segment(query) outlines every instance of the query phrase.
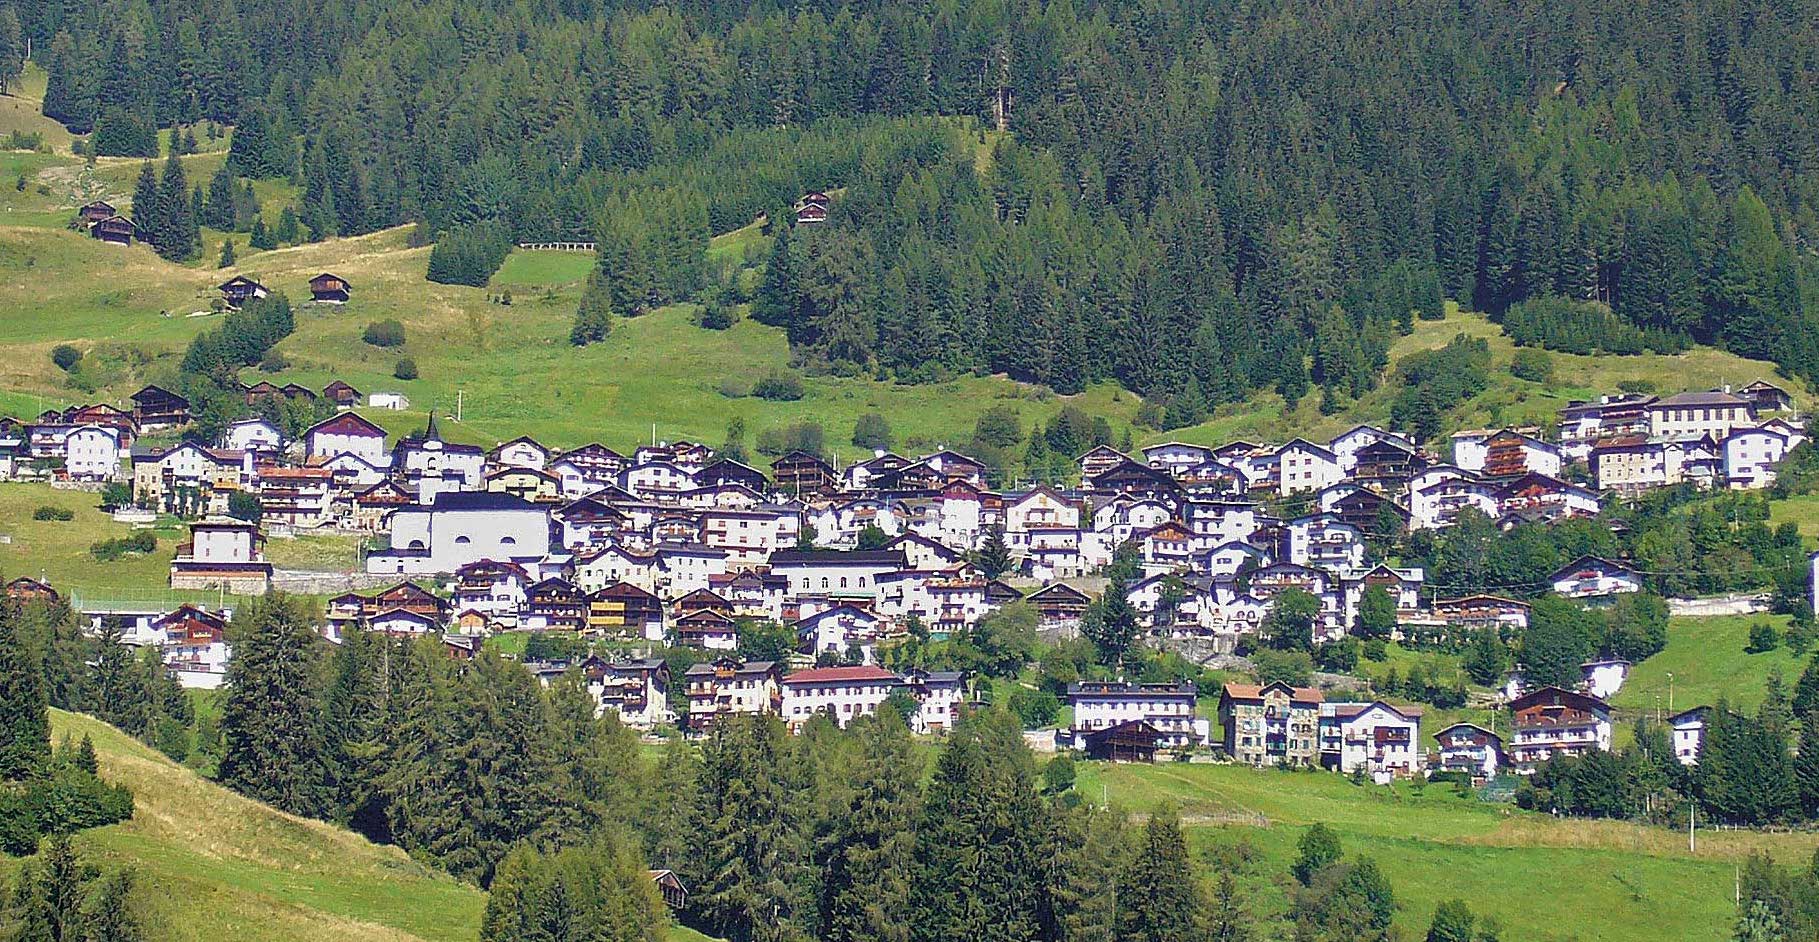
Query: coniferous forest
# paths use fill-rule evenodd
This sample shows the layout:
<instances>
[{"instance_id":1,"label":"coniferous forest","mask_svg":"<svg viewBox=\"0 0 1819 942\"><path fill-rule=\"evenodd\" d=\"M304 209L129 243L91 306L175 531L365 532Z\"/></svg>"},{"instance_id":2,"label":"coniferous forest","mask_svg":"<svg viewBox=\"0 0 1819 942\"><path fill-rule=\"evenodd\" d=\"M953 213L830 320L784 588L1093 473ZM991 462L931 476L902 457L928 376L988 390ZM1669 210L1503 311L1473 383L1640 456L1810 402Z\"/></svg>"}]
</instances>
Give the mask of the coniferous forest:
<instances>
[{"instance_id":1,"label":"coniferous forest","mask_svg":"<svg viewBox=\"0 0 1819 942\"><path fill-rule=\"evenodd\" d=\"M1595 302L1608 311L1565 316L1524 308L1527 342L1559 348L1714 343L1810 377L1819 373L1819 276L1811 248L1819 231L1819 20L1812 0L1457 2L1019 2L664 4L602 0L46 0L16 10L50 83L43 110L78 131L232 123L232 172L300 183L304 235L323 239L416 220L455 248L440 263L443 278L473 284L501 239L596 239L601 290L619 316L727 290L701 262L707 235L783 214L805 189L837 193L830 222L775 240L761 283L745 287L757 318L784 327L806 365L915 381L987 369L1069 390L1106 377L1166 402L1217 404L1269 386L1296 397L1318 385L1337 403L1378 383L1389 337L1450 298L1496 315L1527 301Z\"/></svg>"}]
</instances>

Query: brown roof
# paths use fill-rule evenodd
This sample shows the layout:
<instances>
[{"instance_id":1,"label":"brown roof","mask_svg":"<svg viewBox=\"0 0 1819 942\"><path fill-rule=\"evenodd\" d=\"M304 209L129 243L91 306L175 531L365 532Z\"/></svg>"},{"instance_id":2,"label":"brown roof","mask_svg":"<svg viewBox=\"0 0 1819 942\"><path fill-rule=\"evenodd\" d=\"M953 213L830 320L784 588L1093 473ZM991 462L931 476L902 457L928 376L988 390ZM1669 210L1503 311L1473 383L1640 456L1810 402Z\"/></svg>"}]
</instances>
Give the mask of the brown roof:
<instances>
[{"instance_id":1,"label":"brown roof","mask_svg":"<svg viewBox=\"0 0 1819 942\"><path fill-rule=\"evenodd\" d=\"M1225 696L1236 700L1254 700L1261 699L1263 691L1269 687L1282 687L1290 689L1292 700L1315 703L1323 702L1323 695L1319 689L1310 687L1289 687L1285 684L1255 685L1248 684L1226 683L1223 690Z\"/></svg>"}]
</instances>

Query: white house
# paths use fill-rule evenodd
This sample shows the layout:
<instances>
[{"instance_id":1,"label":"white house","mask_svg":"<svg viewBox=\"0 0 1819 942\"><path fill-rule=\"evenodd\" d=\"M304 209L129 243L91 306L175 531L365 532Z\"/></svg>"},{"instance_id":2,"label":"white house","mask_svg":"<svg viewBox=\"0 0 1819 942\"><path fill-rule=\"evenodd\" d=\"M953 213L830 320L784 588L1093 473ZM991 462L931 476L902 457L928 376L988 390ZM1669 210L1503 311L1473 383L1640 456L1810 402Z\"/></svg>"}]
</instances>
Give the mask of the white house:
<instances>
[{"instance_id":1,"label":"white house","mask_svg":"<svg viewBox=\"0 0 1819 942\"><path fill-rule=\"evenodd\" d=\"M528 436L520 436L495 447L488 457L493 466L504 468L524 468L540 471L544 470L551 457L551 451Z\"/></svg>"},{"instance_id":2,"label":"white house","mask_svg":"<svg viewBox=\"0 0 1819 942\"><path fill-rule=\"evenodd\" d=\"M256 524L229 518L211 518L190 524L191 536L189 541L179 545L171 564L170 587L174 589L210 589L223 588L241 594L262 594L269 586L272 567L261 552L262 538Z\"/></svg>"},{"instance_id":3,"label":"white house","mask_svg":"<svg viewBox=\"0 0 1819 942\"><path fill-rule=\"evenodd\" d=\"M1423 712L1419 707L1394 705L1376 701L1321 703L1319 710L1319 733L1322 765L1345 774L1363 770L1379 783L1386 783L1394 778L1416 776L1425 767L1425 755L1420 746L1419 722Z\"/></svg>"},{"instance_id":4,"label":"white house","mask_svg":"<svg viewBox=\"0 0 1819 942\"><path fill-rule=\"evenodd\" d=\"M596 667L596 662L584 662L582 668L589 680L588 686L599 702L599 713L615 712L622 723L634 729L647 730L673 718L667 705L668 669L662 658L646 658L623 662L607 663Z\"/></svg>"},{"instance_id":5,"label":"white house","mask_svg":"<svg viewBox=\"0 0 1819 942\"><path fill-rule=\"evenodd\" d=\"M310 458L331 458L342 455L355 456L373 468L389 468L391 459L385 447L386 433L376 425L353 412L338 414L311 427L304 434L306 455Z\"/></svg>"},{"instance_id":6,"label":"white house","mask_svg":"<svg viewBox=\"0 0 1819 942\"><path fill-rule=\"evenodd\" d=\"M1640 576L1627 566L1594 556L1584 556L1556 571L1550 578L1552 590L1557 594L1571 598L1598 598L1619 594L1640 592L1642 588Z\"/></svg>"},{"instance_id":7,"label":"white house","mask_svg":"<svg viewBox=\"0 0 1819 942\"><path fill-rule=\"evenodd\" d=\"M830 655L837 658L845 657L850 653L857 653L864 664L874 663L877 643L883 624L878 616L851 605L841 604L795 621L793 626L803 649L813 656Z\"/></svg>"},{"instance_id":8,"label":"white house","mask_svg":"<svg viewBox=\"0 0 1819 942\"><path fill-rule=\"evenodd\" d=\"M1673 746L1676 759L1683 765L1689 766L1696 765L1702 748L1710 707L1701 705L1677 714L1669 719Z\"/></svg>"},{"instance_id":9,"label":"white house","mask_svg":"<svg viewBox=\"0 0 1819 942\"><path fill-rule=\"evenodd\" d=\"M409 409L409 399L401 393L391 392L376 392L368 395L367 400L367 405L372 408L399 411Z\"/></svg>"},{"instance_id":10,"label":"white house","mask_svg":"<svg viewBox=\"0 0 1819 942\"><path fill-rule=\"evenodd\" d=\"M770 555L771 573L788 578L790 595L818 594L877 597L877 576L904 568L907 562L900 551L863 551L847 552L824 550L787 550Z\"/></svg>"},{"instance_id":11,"label":"white house","mask_svg":"<svg viewBox=\"0 0 1819 942\"><path fill-rule=\"evenodd\" d=\"M121 451L119 429L98 425L85 425L70 431L64 440L64 467L71 481L104 482L113 480L119 475Z\"/></svg>"},{"instance_id":12,"label":"white house","mask_svg":"<svg viewBox=\"0 0 1819 942\"><path fill-rule=\"evenodd\" d=\"M1325 447L1297 438L1283 445L1277 452L1279 493L1284 495L1321 490L1343 479L1344 473L1336 456Z\"/></svg>"},{"instance_id":13,"label":"white house","mask_svg":"<svg viewBox=\"0 0 1819 942\"><path fill-rule=\"evenodd\" d=\"M1214 450L1208 446L1174 442L1145 446L1141 452L1146 463L1151 467L1166 472L1172 477L1178 477L1185 471L1213 460Z\"/></svg>"},{"instance_id":14,"label":"white house","mask_svg":"<svg viewBox=\"0 0 1819 942\"><path fill-rule=\"evenodd\" d=\"M244 418L231 423L223 433L220 444L223 448L242 451L280 451L283 446L283 434L276 426L262 418Z\"/></svg>"},{"instance_id":15,"label":"white house","mask_svg":"<svg viewBox=\"0 0 1819 942\"><path fill-rule=\"evenodd\" d=\"M1436 733L1438 748L1438 771L1467 772L1475 783L1495 778L1504 763L1503 740L1496 733L1471 723L1456 723Z\"/></svg>"},{"instance_id":16,"label":"white house","mask_svg":"<svg viewBox=\"0 0 1819 942\"><path fill-rule=\"evenodd\" d=\"M895 674L874 666L811 668L786 675L781 684L781 714L792 728L797 728L817 714L826 714L843 728L858 716L871 715L903 681Z\"/></svg>"},{"instance_id":17,"label":"white house","mask_svg":"<svg viewBox=\"0 0 1819 942\"><path fill-rule=\"evenodd\" d=\"M1788 437L1779 432L1764 428L1746 428L1733 431L1722 443L1725 482L1730 489L1755 489L1773 485L1776 475L1776 467L1791 447Z\"/></svg>"},{"instance_id":18,"label":"white house","mask_svg":"<svg viewBox=\"0 0 1819 942\"><path fill-rule=\"evenodd\" d=\"M1196 717L1198 690L1192 682L1168 683L1132 683L1116 681L1090 681L1069 685L1065 699L1073 709L1073 730L1076 743L1084 743L1086 734L1132 721L1145 721L1162 733L1161 744L1177 748L1210 742L1210 721Z\"/></svg>"},{"instance_id":19,"label":"white house","mask_svg":"<svg viewBox=\"0 0 1819 942\"><path fill-rule=\"evenodd\" d=\"M945 732L952 729L958 720L960 708L965 698L964 675L958 671L934 671L913 668L903 677L903 683L919 704L914 715L908 718L912 731L920 735Z\"/></svg>"},{"instance_id":20,"label":"white house","mask_svg":"<svg viewBox=\"0 0 1819 942\"><path fill-rule=\"evenodd\" d=\"M366 559L368 573L451 573L465 565L484 559L506 561L539 560L549 553L549 508L511 495L483 491L438 493L430 505L413 505L393 511L387 518L390 534L390 548L371 552Z\"/></svg>"}]
</instances>

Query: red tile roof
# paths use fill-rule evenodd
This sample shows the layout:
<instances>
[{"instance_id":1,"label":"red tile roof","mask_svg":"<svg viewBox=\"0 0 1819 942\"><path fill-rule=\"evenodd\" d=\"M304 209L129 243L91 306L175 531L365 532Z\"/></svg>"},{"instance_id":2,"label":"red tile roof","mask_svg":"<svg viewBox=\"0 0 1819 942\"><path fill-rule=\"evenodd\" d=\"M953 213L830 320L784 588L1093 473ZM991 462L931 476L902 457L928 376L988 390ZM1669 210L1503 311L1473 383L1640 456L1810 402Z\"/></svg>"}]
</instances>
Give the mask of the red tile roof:
<instances>
[{"instance_id":1,"label":"red tile roof","mask_svg":"<svg viewBox=\"0 0 1819 942\"><path fill-rule=\"evenodd\" d=\"M783 684L860 682L869 681L899 681L898 675L881 668L870 666L857 666L855 667L840 667L818 668L798 671L785 677Z\"/></svg>"}]
</instances>

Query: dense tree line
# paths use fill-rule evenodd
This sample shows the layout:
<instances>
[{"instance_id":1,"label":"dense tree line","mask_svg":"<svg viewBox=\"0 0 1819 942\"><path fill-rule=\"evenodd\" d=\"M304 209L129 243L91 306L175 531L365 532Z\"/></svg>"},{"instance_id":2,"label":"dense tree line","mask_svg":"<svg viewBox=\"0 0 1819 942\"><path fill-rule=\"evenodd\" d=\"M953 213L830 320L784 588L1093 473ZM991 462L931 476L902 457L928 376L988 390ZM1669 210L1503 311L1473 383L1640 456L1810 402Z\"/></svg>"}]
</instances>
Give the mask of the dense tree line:
<instances>
[{"instance_id":1,"label":"dense tree line","mask_svg":"<svg viewBox=\"0 0 1819 942\"><path fill-rule=\"evenodd\" d=\"M0 853L25 856L36 852L46 835L67 854L67 837L76 831L129 819L133 813L132 791L100 780L95 749L87 736L79 743L66 739L54 750L51 745L49 708L52 703L69 707L68 695L82 683L81 660L69 661L69 640L51 627L62 618L48 606L33 605L30 613L13 600L0 600ZM30 884L20 887L19 903L9 900L8 905L22 905L31 892ZM73 884L63 890L76 893L81 888ZM69 919L80 914L65 911Z\"/></svg>"},{"instance_id":2,"label":"dense tree line","mask_svg":"<svg viewBox=\"0 0 1819 942\"><path fill-rule=\"evenodd\" d=\"M1577 354L1638 354L1647 351L1668 354L1683 352L1688 342L1685 336L1640 328L1599 302L1550 296L1516 303L1504 314L1503 328L1517 344Z\"/></svg>"},{"instance_id":3,"label":"dense tree line","mask_svg":"<svg viewBox=\"0 0 1819 942\"><path fill-rule=\"evenodd\" d=\"M517 238L598 238L619 315L699 290L701 220L721 232L768 213L774 229L802 190L844 188L829 222L776 242L759 304L816 366L923 380L971 370L1001 371L1068 390L1108 377L1159 401L1215 404L1270 386L1294 400L1315 384L1333 409L1375 384L1389 337L1449 297L1495 312L1546 297L1601 301L1636 331L1722 344L1811 376L1819 362L1812 241L1815 235L1814 22L1810 2L1678 3L1646 10L1619 3L1369 2L1340 8L1294 0L1251 6L1177 0L1146 8L944 0L921 8L861 3L801 7L512 0L347 0L326 11L298 0L124 4L111 0L63 0L24 7L21 25L51 76L44 111L84 132L111 114L155 128L212 120L239 124L235 173L301 177L304 227L317 238L421 219L439 233L497 219ZM860 164L829 162L819 139L879 121L920 134L931 146Z\"/></svg>"}]
</instances>

